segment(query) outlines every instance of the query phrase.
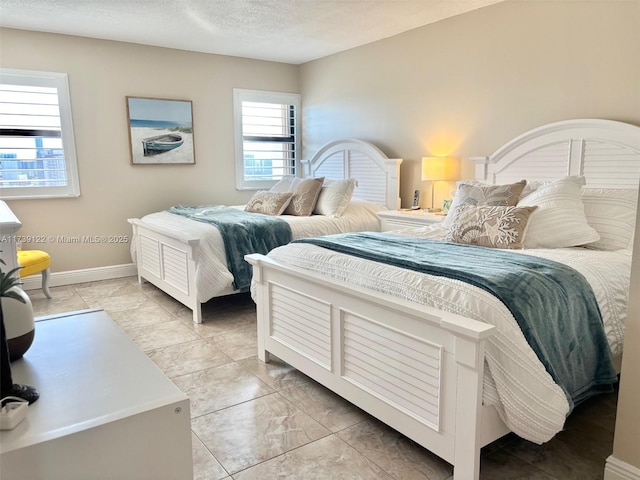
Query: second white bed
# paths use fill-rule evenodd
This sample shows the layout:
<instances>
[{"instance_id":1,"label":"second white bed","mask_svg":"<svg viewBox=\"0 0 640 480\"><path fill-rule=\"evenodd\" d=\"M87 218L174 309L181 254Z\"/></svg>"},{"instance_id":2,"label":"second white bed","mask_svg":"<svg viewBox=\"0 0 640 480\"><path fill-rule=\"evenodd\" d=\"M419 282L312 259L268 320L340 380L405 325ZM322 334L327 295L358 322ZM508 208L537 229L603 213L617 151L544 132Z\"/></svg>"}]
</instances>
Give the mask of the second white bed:
<instances>
[{"instance_id":1,"label":"second white bed","mask_svg":"<svg viewBox=\"0 0 640 480\"><path fill-rule=\"evenodd\" d=\"M218 228L207 223L199 222L164 211L146 215L141 219L146 225L155 227L169 234L181 235L200 239L198 251L198 261L195 274L196 278L198 301L202 303L225 292L233 293L233 275L228 269L223 238ZM378 231L380 227L376 212L387 209L385 207L361 200L353 199L341 217L330 217L321 215L303 216L282 215L278 217L290 225L293 239L319 236L354 231ZM136 259L136 242L132 242L131 247L132 258ZM245 207L236 206L240 211Z\"/></svg>"}]
</instances>

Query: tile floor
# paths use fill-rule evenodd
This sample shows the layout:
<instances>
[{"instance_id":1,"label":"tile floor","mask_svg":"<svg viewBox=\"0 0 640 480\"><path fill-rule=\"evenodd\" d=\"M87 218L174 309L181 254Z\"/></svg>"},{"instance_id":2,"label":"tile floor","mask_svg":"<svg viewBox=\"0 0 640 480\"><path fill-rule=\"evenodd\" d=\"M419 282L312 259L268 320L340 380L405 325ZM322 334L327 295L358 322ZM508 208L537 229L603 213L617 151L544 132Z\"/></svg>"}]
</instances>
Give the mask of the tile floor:
<instances>
[{"instance_id":1,"label":"tile floor","mask_svg":"<svg viewBox=\"0 0 640 480\"><path fill-rule=\"evenodd\" d=\"M134 277L53 288L53 299L47 300L39 289L29 291L37 316L90 308L103 308L176 385L191 398L194 480L236 479L397 479L449 479L453 473L451 466L282 362L260 363L256 357L255 307L249 295L236 295L212 300L203 307L204 323L198 326L191 321L191 312L150 284L139 285ZM495 480L507 479L576 480L602 479L606 457L611 453L617 396L613 393L595 398L578 407L567 422L566 429L541 447L511 435L483 448L481 478Z\"/></svg>"}]
</instances>

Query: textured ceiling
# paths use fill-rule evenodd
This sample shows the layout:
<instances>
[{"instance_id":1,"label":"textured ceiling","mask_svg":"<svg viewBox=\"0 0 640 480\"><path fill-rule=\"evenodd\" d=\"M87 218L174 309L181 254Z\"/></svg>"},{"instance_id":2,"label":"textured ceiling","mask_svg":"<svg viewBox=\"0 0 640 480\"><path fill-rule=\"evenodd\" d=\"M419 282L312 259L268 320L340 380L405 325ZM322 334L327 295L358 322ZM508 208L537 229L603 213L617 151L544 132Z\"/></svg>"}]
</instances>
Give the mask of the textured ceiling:
<instances>
[{"instance_id":1,"label":"textured ceiling","mask_svg":"<svg viewBox=\"0 0 640 480\"><path fill-rule=\"evenodd\" d=\"M0 26L13 28L82 36L211 53L298 64L382 39L455 15L496 3L502 0L0 0Z\"/></svg>"}]
</instances>

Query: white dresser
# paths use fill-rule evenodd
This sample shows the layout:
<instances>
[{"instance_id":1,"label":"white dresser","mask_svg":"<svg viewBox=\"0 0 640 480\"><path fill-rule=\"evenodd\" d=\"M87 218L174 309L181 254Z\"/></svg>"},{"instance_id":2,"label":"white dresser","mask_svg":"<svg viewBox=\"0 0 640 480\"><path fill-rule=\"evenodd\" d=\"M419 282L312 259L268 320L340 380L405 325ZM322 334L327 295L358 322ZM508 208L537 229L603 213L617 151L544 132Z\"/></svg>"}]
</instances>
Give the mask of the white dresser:
<instances>
[{"instance_id":1,"label":"white dresser","mask_svg":"<svg viewBox=\"0 0 640 480\"><path fill-rule=\"evenodd\" d=\"M30 406L28 416L12 430L0 432L0 479L5 480L54 480L149 479L191 480L193 475L189 400L134 343L104 311L74 312L43 318L36 322L35 341L23 358L11 364L14 382L35 386L41 397Z\"/></svg>"}]
</instances>

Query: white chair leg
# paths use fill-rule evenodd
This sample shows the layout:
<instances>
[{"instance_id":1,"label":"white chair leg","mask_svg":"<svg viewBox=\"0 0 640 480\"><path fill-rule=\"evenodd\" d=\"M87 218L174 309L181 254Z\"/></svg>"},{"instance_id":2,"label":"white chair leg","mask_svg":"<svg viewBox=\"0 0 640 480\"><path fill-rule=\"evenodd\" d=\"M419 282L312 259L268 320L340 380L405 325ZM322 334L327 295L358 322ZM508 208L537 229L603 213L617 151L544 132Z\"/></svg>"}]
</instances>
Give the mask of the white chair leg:
<instances>
[{"instance_id":1,"label":"white chair leg","mask_svg":"<svg viewBox=\"0 0 640 480\"><path fill-rule=\"evenodd\" d=\"M42 272L42 288L44 295L49 299L53 298L52 297L49 288L49 279L50 269L48 268L43 271Z\"/></svg>"}]
</instances>

